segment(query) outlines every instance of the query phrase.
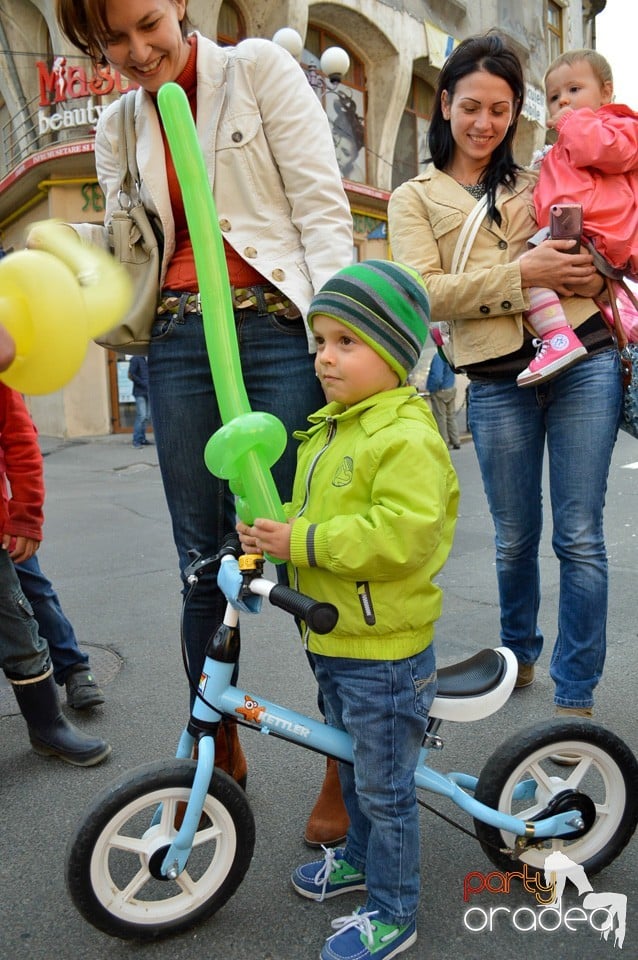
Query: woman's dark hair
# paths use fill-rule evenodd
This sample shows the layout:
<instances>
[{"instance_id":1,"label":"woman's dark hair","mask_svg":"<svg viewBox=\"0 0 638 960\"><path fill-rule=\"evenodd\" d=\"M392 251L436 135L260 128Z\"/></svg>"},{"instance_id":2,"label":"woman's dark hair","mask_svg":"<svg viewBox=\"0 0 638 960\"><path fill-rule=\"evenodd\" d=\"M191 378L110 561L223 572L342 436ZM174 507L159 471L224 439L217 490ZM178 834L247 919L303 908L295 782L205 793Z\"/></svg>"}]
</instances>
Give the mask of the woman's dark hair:
<instances>
[{"instance_id":1,"label":"woman's dark hair","mask_svg":"<svg viewBox=\"0 0 638 960\"><path fill-rule=\"evenodd\" d=\"M107 62L103 52L109 35L109 28L107 12L108 0L56 0L56 18L62 31L69 41L99 65L105 66ZM184 38L193 30L186 11L180 24Z\"/></svg>"},{"instance_id":2,"label":"woman's dark hair","mask_svg":"<svg viewBox=\"0 0 638 960\"><path fill-rule=\"evenodd\" d=\"M428 137L431 160L439 170L445 170L452 162L455 146L449 121L443 117L441 100L443 91L447 91L448 101L453 98L457 83L466 76L481 70L501 78L509 85L513 93L513 118L503 141L495 150L481 179L487 189L488 203L488 216L500 224L500 216L495 206L495 196L497 187L502 184L513 187L519 167L513 159L512 145L525 95L522 66L517 55L497 33L489 33L481 36L467 38L456 47L445 62L440 74Z\"/></svg>"}]
</instances>

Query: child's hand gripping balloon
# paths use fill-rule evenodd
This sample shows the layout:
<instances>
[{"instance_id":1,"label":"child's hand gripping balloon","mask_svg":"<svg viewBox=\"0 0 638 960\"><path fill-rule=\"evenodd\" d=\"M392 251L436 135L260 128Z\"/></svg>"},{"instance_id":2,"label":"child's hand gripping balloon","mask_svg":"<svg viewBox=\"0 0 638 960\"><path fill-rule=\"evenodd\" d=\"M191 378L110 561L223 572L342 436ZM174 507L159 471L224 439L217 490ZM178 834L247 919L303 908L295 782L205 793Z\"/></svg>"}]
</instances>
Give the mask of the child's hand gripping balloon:
<instances>
[{"instance_id":1,"label":"child's hand gripping balloon","mask_svg":"<svg viewBox=\"0 0 638 960\"><path fill-rule=\"evenodd\" d=\"M50 393L63 387L78 371L85 357L89 341L116 326L129 308L133 294L132 285L124 269L107 253L96 247L85 245L70 226L56 221L46 221L32 226L29 236L30 249L10 254L0 261L0 322L7 330L15 345L15 357L0 377L11 388L30 395Z\"/></svg>"},{"instance_id":2,"label":"child's hand gripping balloon","mask_svg":"<svg viewBox=\"0 0 638 960\"><path fill-rule=\"evenodd\" d=\"M159 90L158 103L182 192L187 220L192 242L202 304L203 323L212 375L224 426L213 435L206 446L205 461L210 472L229 481L230 488L238 498L237 513L242 520L250 524L256 516L284 520L283 509L269 468L281 455L287 443L286 431L280 420L268 413L251 411L242 376L227 268L217 214L193 120L185 93L177 84L167 83Z\"/></svg>"}]
</instances>

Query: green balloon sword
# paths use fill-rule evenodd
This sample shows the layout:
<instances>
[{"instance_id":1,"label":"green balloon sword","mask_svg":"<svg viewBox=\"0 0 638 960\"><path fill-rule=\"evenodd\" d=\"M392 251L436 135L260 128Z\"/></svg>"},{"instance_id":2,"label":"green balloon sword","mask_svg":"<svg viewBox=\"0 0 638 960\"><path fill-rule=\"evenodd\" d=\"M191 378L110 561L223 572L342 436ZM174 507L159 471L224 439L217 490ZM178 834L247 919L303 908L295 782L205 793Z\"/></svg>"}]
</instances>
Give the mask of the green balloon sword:
<instances>
[{"instance_id":1,"label":"green balloon sword","mask_svg":"<svg viewBox=\"0 0 638 960\"><path fill-rule=\"evenodd\" d=\"M228 273L217 213L194 123L186 95L176 83L167 83L158 92L158 104L183 197L186 216L193 247L196 271L199 282L206 346L223 425L209 440L204 451L204 459L209 472L228 481L236 500L237 515L246 523L251 523L257 516L285 521L283 509L270 469L284 451L287 440L284 424L272 414L251 410L242 375Z\"/></svg>"}]
</instances>

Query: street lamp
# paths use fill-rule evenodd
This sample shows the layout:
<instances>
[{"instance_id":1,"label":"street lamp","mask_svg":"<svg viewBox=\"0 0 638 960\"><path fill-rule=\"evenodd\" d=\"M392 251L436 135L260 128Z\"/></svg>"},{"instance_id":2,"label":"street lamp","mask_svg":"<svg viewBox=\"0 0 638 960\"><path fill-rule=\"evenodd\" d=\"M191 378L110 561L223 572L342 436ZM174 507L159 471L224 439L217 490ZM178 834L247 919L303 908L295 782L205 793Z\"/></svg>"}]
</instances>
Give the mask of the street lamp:
<instances>
[{"instance_id":1,"label":"street lamp","mask_svg":"<svg viewBox=\"0 0 638 960\"><path fill-rule=\"evenodd\" d=\"M320 74L315 63L307 64L307 79L312 88L319 94L335 90L350 67L350 59L346 51L342 47L333 46L325 50L321 56L319 63ZM277 31L271 40L288 51L295 59L299 59L303 50L303 41L299 33L292 28L284 27Z\"/></svg>"}]
</instances>

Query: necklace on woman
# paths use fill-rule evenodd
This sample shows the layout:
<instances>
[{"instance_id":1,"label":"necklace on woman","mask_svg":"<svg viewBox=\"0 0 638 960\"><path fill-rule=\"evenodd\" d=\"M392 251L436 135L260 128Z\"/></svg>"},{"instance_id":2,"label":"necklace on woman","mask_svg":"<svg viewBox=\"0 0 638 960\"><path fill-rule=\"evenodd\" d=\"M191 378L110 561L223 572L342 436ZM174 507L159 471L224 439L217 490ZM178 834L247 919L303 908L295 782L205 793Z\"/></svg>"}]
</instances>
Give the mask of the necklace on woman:
<instances>
[{"instance_id":1,"label":"necklace on woman","mask_svg":"<svg viewBox=\"0 0 638 960\"><path fill-rule=\"evenodd\" d=\"M476 184L460 184L471 196L477 200L481 200L487 191L487 186L483 183L478 183Z\"/></svg>"},{"instance_id":2,"label":"necklace on woman","mask_svg":"<svg viewBox=\"0 0 638 960\"><path fill-rule=\"evenodd\" d=\"M462 180L459 176L455 176L449 169L444 172L446 172L465 190L476 200L480 200L487 193L487 188L483 182L467 183Z\"/></svg>"}]
</instances>

